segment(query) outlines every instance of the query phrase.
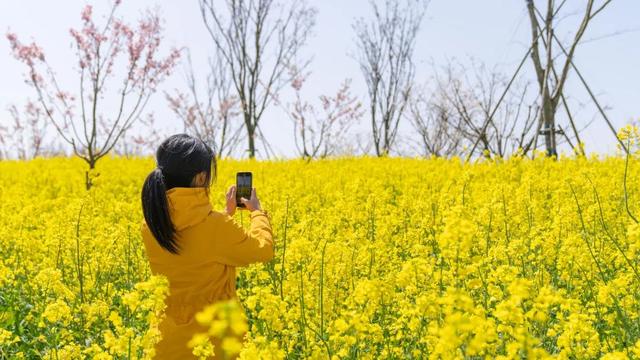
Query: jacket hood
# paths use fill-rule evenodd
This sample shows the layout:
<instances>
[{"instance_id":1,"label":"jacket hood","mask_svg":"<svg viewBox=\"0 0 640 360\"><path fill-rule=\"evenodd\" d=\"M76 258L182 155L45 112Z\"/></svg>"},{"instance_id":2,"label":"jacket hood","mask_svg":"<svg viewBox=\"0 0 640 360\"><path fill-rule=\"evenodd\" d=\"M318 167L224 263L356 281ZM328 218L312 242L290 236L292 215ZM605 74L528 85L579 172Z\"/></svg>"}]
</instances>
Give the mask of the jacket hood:
<instances>
[{"instance_id":1,"label":"jacket hood","mask_svg":"<svg viewBox=\"0 0 640 360\"><path fill-rule=\"evenodd\" d=\"M174 187L166 192L169 204L169 209L171 220L177 232L188 227L193 226L205 220L205 219L212 210L210 201L204 187Z\"/></svg>"}]
</instances>

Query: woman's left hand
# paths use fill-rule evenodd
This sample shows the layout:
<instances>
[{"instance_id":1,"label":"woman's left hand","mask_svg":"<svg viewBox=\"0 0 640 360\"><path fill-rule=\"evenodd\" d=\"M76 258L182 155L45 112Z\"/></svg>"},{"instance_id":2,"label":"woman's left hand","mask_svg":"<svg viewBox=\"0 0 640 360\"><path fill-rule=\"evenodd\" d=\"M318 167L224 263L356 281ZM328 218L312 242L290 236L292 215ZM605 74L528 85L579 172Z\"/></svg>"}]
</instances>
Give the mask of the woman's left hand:
<instances>
[{"instance_id":1,"label":"woman's left hand","mask_svg":"<svg viewBox=\"0 0 640 360\"><path fill-rule=\"evenodd\" d=\"M232 185L226 194L226 207L225 211L229 216L233 216L235 213L237 204L236 201L236 186Z\"/></svg>"}]
</instances>

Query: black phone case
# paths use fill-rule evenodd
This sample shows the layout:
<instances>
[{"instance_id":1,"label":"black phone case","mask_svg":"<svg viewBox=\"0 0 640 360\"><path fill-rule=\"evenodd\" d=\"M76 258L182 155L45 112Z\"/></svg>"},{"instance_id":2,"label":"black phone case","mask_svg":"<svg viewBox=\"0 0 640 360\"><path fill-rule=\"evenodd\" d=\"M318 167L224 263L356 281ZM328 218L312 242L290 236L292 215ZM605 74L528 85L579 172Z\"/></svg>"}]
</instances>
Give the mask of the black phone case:
<instances>
[{"instance_id":1,"label":"black phone case","mask_svg":"<svg viewBox=\"0 0 640 360\"><path fill-rule=\"evenodd\" d=\"M241 174L246 176L247 173L249 176L248 196L244 197L249 198L251 192L252 186L252 173L248 172L246 173L238 173L236 177L236 203L237 207L245 208L245 206L240 200L241 196L242 198L238 180L241 175Z\"/></svg>"}]
</instances>

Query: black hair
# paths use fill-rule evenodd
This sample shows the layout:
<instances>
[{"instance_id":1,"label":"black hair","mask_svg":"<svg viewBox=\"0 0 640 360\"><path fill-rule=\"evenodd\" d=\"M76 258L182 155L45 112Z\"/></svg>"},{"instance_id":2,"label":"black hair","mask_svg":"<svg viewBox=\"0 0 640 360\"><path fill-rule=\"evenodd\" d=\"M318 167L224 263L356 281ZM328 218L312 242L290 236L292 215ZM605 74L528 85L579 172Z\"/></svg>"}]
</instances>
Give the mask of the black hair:
<instances>
[{"instance_id":1,"label":"black hair","mask_svg":"<svg viewBox=\"0 0 640 360\"><path fill-rule=\"evenodd\" d=\"M203 171L206 173L205 190L208 194L209 183L216 177L217 168L214 150L201 139L183 133L173 135L162 142L156 152L157 167L147 177L143 186L141 196L143 213L147 225L161 247L174 254L178 254L179 247L175 237L175 228L171 220L166 192L175 187L192 187L192 181L195 175Z\"/></svg>"}]
</instances>

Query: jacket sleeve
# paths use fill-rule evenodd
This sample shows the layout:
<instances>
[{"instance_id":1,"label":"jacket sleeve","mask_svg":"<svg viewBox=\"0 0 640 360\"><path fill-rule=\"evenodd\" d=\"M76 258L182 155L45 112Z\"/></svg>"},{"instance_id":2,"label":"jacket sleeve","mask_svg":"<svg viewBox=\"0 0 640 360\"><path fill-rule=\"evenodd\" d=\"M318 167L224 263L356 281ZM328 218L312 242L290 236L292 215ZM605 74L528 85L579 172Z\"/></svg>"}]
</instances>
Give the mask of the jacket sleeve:
<instances>
[{"instance_id":1,"label":"jacket sleeve","mask_svg":"<svg viewBox=\"0 0 640 360\"><path fill-rule=\"evenodd\" d=\"M272 230L269 217L263 211L255 210L250 213L250 229L247 231L230 216L222 213L218 213L217 217L213 250L214 254L212 254L217 261L221 263L233 266L245 266L252 263L259 262L266 262L270 260L274 257L274 252Z\"/></svg>"}]
</instances>

